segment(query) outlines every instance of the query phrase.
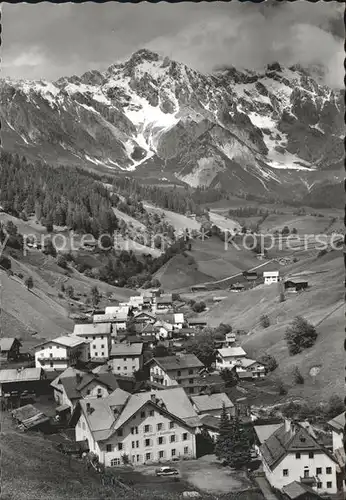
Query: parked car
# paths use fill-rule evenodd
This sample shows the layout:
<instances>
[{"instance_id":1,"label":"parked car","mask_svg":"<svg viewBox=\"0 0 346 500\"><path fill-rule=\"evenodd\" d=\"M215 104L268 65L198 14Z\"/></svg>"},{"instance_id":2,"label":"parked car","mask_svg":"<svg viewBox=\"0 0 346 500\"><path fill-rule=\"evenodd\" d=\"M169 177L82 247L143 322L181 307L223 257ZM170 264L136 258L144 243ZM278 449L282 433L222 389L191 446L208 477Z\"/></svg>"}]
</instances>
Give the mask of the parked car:
<instances>
[{"instance_id":1,"label":"parked car","mask_svg":"<svg viewBox=\"0 0 346 500\"><path fill-rule=\"evenodd\" d=\"M156 475L159 476L174 476L179 475L179 471L177 469L169 467L165 466L167 467L161 467L157 469L156 470Z\"/></svg>"}]
</instances>

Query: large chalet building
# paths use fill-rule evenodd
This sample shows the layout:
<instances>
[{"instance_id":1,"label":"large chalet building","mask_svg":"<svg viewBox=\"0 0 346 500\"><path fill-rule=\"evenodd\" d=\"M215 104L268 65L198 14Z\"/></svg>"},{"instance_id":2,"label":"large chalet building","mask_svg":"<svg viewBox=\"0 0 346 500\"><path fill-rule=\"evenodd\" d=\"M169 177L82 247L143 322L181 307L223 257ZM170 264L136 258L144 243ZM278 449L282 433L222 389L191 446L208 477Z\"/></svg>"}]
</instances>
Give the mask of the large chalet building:
<instances>
[{"instance_id":1,"label":"large chalet building","mask_svg":"<svg viewBox=\"0 0 346 500\"><path fill-rule=\"evenodd\" d=\"M306 426L301 423L285 420L261 445L259 449L265 475L268 481L272 487L281 491L286 486L294 481L307 485L318 493L337 494L337 475L339 471L339 465L333 453L323 442L311 426Z\"/></svg>"},{"instance_id":2,"label":"large chalet building","mask_svg":"<svg viewBox=\"0 0 346 500\"><path fill-rule=\"evenodd\" d=\"M118 466L123 464L123 456L127 454L132 464L139 464L170 461L181 457L196 458L196 435L199 431L200 420L182 387L172 389L140 393L132 395L125 391L118 389L105 398L80 400L74 412L71 422L75 427L75 435L76 441L88 441L90 451L96 454L100 462L106 466Z\"/></svg>"},{"instance_id":3,"label":"large chalet building","mask_svg":"<svg viewBox=\"0 0 346 500\"><path fill-rule=\"evenodd\" d=\"M200 380L200 372L204 367L203 363L193 354L187 354L185 355L176 355L157 358L153 358L146 364L149 366L150 374L150 381L160 387L167 387L180 385L185 389L188 394L194 394L199 392L201 383Z\"/></svg>"},{"instance_id":4,"label":"large chalet building","mask_svg":"<svg viewBox=\"0 0 346 500\"><path fill-rule=\"evenodd\" d=\"M68 336L62 336L42 343L35 346L35 368L42 368L46 371L51 371L53 370L62 371L70 366L74 366L77 361L87 362L90 358L90 341L85 338L83 339L77 336L70 335Z\"/></svg>"}]
</instances>

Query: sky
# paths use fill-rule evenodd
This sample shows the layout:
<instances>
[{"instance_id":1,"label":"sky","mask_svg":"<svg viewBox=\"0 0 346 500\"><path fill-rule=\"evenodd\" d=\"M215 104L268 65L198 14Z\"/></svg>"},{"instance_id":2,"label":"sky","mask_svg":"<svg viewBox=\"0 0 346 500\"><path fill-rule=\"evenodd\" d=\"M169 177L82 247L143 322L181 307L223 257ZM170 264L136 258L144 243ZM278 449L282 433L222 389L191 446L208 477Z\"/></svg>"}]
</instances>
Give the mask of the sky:
<instances>
[{"instance_id":1,"label":"sky","mask_svg":"<svg viewBox=\"0 0 346 500\"><path fill-rule=\"evenodd\" d=\"M259 70L269 63L277 61L284 66L295 64L323 67L324 73L324 83L335 88L343 87L344 70L343 65L344 58L343 43L344 34L343 5L334 1L313 3L302 0L291 2L276 2L272 0L258 4L248 2L242 3L235 0L229 3L222 2L180 3L172 4L164 2L156 4L144 2L136 4L105 3L61 4L40 3L36 4L2 4L2 16L1 77L9 76L13 78L55 80L62 76L80 75L91 69L105 70L110 65L127 58L135 51L141 48L148 48L206 73L222 65Z\"/></svg>"}]
</instances>

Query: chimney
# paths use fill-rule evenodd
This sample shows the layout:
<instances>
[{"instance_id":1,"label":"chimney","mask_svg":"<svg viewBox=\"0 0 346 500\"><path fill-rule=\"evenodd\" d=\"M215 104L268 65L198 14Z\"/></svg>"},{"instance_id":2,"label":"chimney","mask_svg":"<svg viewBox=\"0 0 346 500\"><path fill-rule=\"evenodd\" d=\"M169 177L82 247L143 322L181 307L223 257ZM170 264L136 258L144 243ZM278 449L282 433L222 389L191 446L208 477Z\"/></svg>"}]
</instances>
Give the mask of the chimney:
<instances>
[{"instance_id":1,"label":"chimney","mask_svg":"<svg viewBox=\"0 0 346 500\"><path fill-rule=\"evenodd\" d=\"M94 408L92 408L90 402L87 402L86 405L86 409L88 414L90 415L94 410Z\"/></svg>"},{"instance_id":2,"label":"chimney","mask_svg":"<svg viewBox=\"0 0 346 500\"><path fill-rule=\"evenodd\" d=\"M289 432L291 431L291 427L292 423L291 422L289 419L285 419L285 432Z\"/></svg>"},{"instance_id":3,"label":"chimney","mask_svg":"<svg viewBox=\"0 0 346 500\"><path fill-rule=\"evenodd\" d=\"M76 378L77 384L80 384L82 382L82 378L83 378L81 374L80 373L76 373Z\"/></svg>"}]
</instances>

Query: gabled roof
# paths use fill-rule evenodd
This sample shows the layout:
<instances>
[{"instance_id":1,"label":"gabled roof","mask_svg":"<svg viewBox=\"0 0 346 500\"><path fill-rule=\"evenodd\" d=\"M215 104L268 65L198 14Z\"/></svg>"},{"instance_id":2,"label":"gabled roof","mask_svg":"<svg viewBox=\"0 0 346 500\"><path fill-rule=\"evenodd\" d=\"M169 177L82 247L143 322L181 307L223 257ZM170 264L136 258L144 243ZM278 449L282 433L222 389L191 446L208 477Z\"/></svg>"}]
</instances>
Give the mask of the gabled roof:
<instances>
[{"instance_id":1,"label":"gabled roof","mask_svg":"<svg viewBox=\"0 0 346 500\"><path fill-rule=\"evenodd\" d=\"M130 308L129 306L109 306L105 308L105 314L108 315L117 315L120 313L127 314L128 316Z\"/></svg>"},{"instance_id":2,"label":"gabled roof","mask_svg":"<svg viewBox=\"0 0 346 500\"><path fill-rule=\"evenodd\" d=\"M77 374L84 375L87 373L73 367L69 367L60 374L52 381L50 385L54 388L59 388L59 380L64 378L75 377L76 377Z\"/></svg>"},{"instance_id":3,"label":"gabled roof","mask_svg":"<svg viewBox=\"0 0 346 500\"><path fill-rule=\"evenodd\" d=\"M192 401L196 407L198 412L217 410L222 410L224 404L226 408L230 408L235 407L231 401L225 393L216 393L209 395L203 395L191 396Z\"/></svg>"},{"instance_id":4,"label":"gabled roof","mask_svg":"<svg viewBox=\"0 0 346 500\"><path fill-rule=\"evenodd\" d=\"M330 425L334 431L338 433L343 433L345 425L346 425L345 416L345 412L343 412L329 421L328 423L329 427Z\"/></svg>"},{"instance_id":5,"label":"gabled roof","mask_svg":"<svg viewBox=\"0 0 346 500\"><path fill-rule=\"evenodd\" d=\"M185 354L187 355L165 356L167 357L152 358L148 363L156 362L162 369L166 371L173 370L177 370L189 368L201 368L205 365L193 354Z\"/></svg>"},{"instance_id":6,"label":"gabled roof","mask_svg":"<svg viewBox=\"0 0 346 500\"><path fill-rule=\"evenodd\" d=\"M139 319L144 316L154 320L156 320L156 316L150 313L143 311L141 311L136 314L135 314L133 318L134 320Z\"/></svg>"},{"instance_id":7,"label":"gabled roof","mask_svg":"<svg viewBox=\"0 0 346 500\"><path fill-rule=\"evenodd\" d=\"M44 414L34 406L31 403L26 405L12 411L13 417L17 420L27 429L35 427L44 423L48 423L50 419Z\"/></svg>"},{"instance_id":8,"label":"gabled roof","mask_svg":"<svg viewBox=\"0 0 346 500\"><path fill-rule=\"evenodd\" d=\"M248 368L255 364L257 364L263 366L265 366L264 365L255 360L248 358L241 358L239 361L239 365L245 368Z\"/></svg>"},{"instance_id":9,"label":"gabled roof","mask_svg":"<svg viewBox=\"0 0 346 500\"><path fill-rule=\"evenodd\" d=\"M109 323L100 323L96 324L92 323L86 323L82 324L77 324L74 326L74 330L73 334L76 335L80 336L95 335L106 335L111 333L112 329L112 325Z\"/></svg>"},{"instance_id":10,"label":"gabled roof","mask_svg":"<svg viewBox=\"0 0 346 500\"><path fill-rule=\"evenodd\" d=\"M3 337L4 338L0 338L0 352L5 352L10 351L10 350L15 342L15 341L19 342L19 340L15 338L11 338Z\"/></svg>"},{"instance_id":11,"label":"gabled roof","mask_svg":"<svg viewBox=\"0 0 346 500\"><path fill-rule=\"evenodd\" d=\"M224 358L231 357L237 357L246 356L246 352L240 347L231 347L227 348L224 348L218 349L218 353Z\"/></svg>"},{"instance_id":12,"label":"gabled roof","mask_svg":"<svg viewBox=\"0 0 346 500\"><path fill-rule=\"evenodd\" d=\"M0 383L10 383L28 381L36 381L41 379L42 369L40 368L26 368L22 369L10 369L0 370Z\"/></svg>"},{"instance_id":13,"label":"gabled roof","mask_svg":"<svg viewBox=\"0 0 346 500\"><path fill-rule=\"evenodd\" d=\"M139 343L134 343L130 344L126 343L113 344L111 350L111 357L122 356L139 356L142 354L143 348L143 343L141 342Z\"/></svg>"},{"instance_id":14,"label":"gabled roof","mask_svg":"<svg viewBox=\"0 0 346 500\"><path fill-rule=\"evenodd\" d=\"M295 481L293 481L287 485L283 486L282 491L287 495L290 500L296 500L307 493L308 493L317 499L322 497L314 490L308 486L302 483Z\"/></svg>"},{"instance_id":15,"label":"gabled roof","mask_svg":"<svg viewBox=\"0 0 346 500\"><path fill-rule=\"evenodd\" d=\"M189 318L187 321L187 322L189 325L200 324L207 324L207 322L205 318Z\"/></svg>"},{"instance_id":16,"label":"gabled roof","mask_svg":"<svg viewBox=\"0 0 346 500\"><path fill-rule=\"evenodd\" d=\"M278 276L279 276L279 272L278 270L275 270L271 271L264 271L263 273L263 277Z\"/></svg>"},{"instance_id":17,"label":"gabled roof","mask_svg":"<svg viewBox=\"0 0 346 500\"><path fill-rule=\"evenodd\" d=\"M120 312L116 314L112 314L108 313L106 314L94 315L93 318L93 322L96 323L111 323L126 322L128 317L128 313Z\"/></svg>"},{"instance_id":18,"label":"gabled roof","mask_svg":"<svg viewBox=\"0 0 346 500\"><path fill-rule=\"evenodd\" d=\"M52 343L55 344L65 347L70 347L72 348L81 345L85 344L87 341L83 339L76 335L69 335L67 336L61 336L41 343L35 346L35 349Z\"/></svg>"},{"instance_id":19,"label":"gabled roof","mask_svg":"<svg viewBox=\"0 0 346 500\"><path fill-rule=\"evenodd\" d=\"M286 428L286 424L284 423L262 444L260 448L262 456L269 467L273 470L276 466L287 454L292 453L305 451L308 452L320 452L326 454L331 460L336 461L334 457L310 434L308 430L298 423L291 424L290 429Z\"/></svg>"},{"instance_id":20,"label":"gabled roof","mask_svg":"<svg viewBox=\"0 0 346 500\"><path fill-rule=\"evenodd\" d=\"M213 431L218 432L220 427L220 418L212 415L202 415L200 418L203 426Z\"/></svg>"},{"instance_id":21,"label":"gabled roof","mask_svg":"<svg viewBox=\"0 0 346 500\"><path fill-rule=\"evenodd\" d=\"M127 336L126 336L120 341L121 343L126 342L131 344L136 343L143 343L143 342L142 338L136 335L129 335Z\"/></svg>"},{"instance_id":22,"label":"gabled roof","mask_svg":"<svg viewBox=\"0 0 346 500\"><path fill-rule=\"evenodd\" d=\"M157 300L157 304L171 304L173 301L172 294L167 294L160 296Z\"/></svg>"},{"instance_id":23,"label":"gabled roof","mask_svg":"<svg viewBox=\"0 0 346 500\"><path fill-rule=\"evenodd\" d=\"M192 427L199 426L201 422L183 388L178 387L170 389L157 391L156 393L150 392L145 392L132 395L119 389L115 391L106 398L83 400L80 401L80 407L96 440L100 441L108 439L116 430L121 428L130 418L148 404L154 405L167 414L179 421L184 425ZM88 413L87 408L88 402L93 411Z\"/></svg>"},{"instance_id":24,"label":"gabled roof","mask_svg":"<svg viewBox=\"0 0 346 500\"><path fill-rule=\"evenodd\" d=\"M259 443L262 444L278 429L282 426L282 422L278 423L263 425L254 425L254 429L258 439Z\"/></svg>"}]
</instances>

